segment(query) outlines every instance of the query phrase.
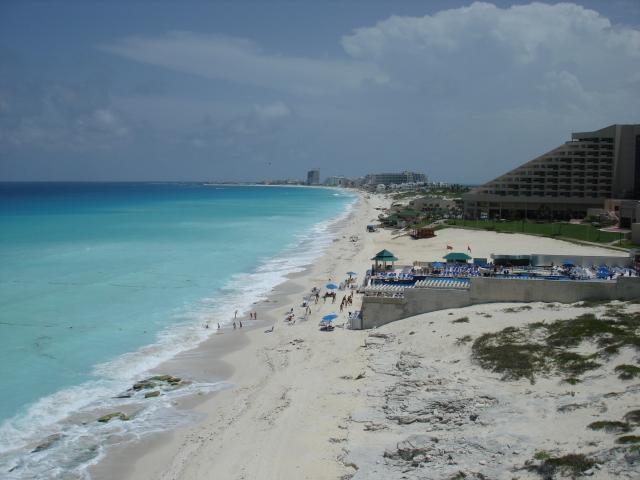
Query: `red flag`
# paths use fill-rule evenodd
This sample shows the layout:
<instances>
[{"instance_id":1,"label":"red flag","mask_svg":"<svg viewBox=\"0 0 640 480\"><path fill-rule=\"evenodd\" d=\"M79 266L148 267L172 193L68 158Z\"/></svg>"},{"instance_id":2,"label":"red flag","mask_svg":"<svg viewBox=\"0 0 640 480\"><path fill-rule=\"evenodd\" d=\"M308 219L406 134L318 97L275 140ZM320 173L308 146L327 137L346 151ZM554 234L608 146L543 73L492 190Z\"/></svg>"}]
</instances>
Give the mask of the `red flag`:
<instances>
[{"instance_id":1,"label":"red flag","mask_svg":"<svg viewBox=\"0 0 640 480\"><path fill-rule=\"evenodd\" d=\"M448 250L453 250L453 247L449 245L447 245L446 248Z\"/></svg>"}]
</instances>

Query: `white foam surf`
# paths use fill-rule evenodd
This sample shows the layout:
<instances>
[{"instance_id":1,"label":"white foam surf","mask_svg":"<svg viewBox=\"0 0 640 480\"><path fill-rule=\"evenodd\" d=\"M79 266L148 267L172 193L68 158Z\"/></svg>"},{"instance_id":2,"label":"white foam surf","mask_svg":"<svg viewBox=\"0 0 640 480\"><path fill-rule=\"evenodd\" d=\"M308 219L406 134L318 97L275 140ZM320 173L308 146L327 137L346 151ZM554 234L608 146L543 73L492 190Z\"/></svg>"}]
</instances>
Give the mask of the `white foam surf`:
<instances>
[{"instance_id":1,"label":"white foam surf","mask_svg":"<svg viewBox=\"0 0 640 480\"><path fill-rule=\"evenodd\" d=\"M338 225L351 214L356 201L354 198L337 217L314 225L311 229L296 236L288 247L277 256L263 260L253 272L234 275L230 281L212 297L202 299L199 304L175 313L175 323L158 334L154 343L94 367L95 380L62 390L37 401L25 411L0 424L0 470L2 477L14 479L39 478L88 478L87 467L97 462L104 454L109 445L135 440L145 435L177 426L192 420L191 414L179 411L171 406L177 397L202 392L212 392L227 386L224 382L214 383L195 382L183 388L164 392L162 396L152 402L141 402L139 398L128 399L114 398L159 365L182 352L196 347L214 333L216 322L226 326L232 321L234 312L246 312L257 302L266 299L272 290L287 279L289 275L301 271L324 253L333 241ZM129 421L114 421L104 424L96 422L97 416L113 411L129 411L135 413ZM46 439L58 438L42 451L32 451ZM213 328L202 328L208 322Z\"/></svg>"}]
</instances>

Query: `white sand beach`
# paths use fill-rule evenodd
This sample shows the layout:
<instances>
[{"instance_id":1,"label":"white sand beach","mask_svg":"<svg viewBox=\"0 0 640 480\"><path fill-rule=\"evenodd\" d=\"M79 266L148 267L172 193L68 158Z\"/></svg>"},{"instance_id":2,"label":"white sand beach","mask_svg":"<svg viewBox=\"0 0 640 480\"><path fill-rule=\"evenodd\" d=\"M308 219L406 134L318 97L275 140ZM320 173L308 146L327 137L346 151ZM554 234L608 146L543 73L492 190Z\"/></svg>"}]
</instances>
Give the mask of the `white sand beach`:
<instances>
[{"instance_id":1,"label":"white sand beach","mask_svg":"<svg viewBox=\"0 0 640 480\"><path fill-rule=\"evenodd\" d=\"M456 341L468 334L473 340L483 333L542 320L549 322L586 313L584 308L561 305L530 304L531 309L517 312L504 310L515 305L493 304L425 314L390 324L374 331L353 331L337 327L333 332L319 331L318 322L326 314L338 312L337 326L344 324L347 312L340 314L339 305L344 292L338 291L337 303L312 303L311 319L287 325L283 317L293 306L297 319L303 314L302 297L314 287L345 280L347 270L364 274L374 254L386 247L404 263L440 260L449 244L458 252L471 248L474 257L488 257L491 253L514 254L542 253L626 256L624 252L532 236L454 229L439 230L433 239L392 238L392 232L384 230L369 234L364 231L389 200L373 195L369 198L361 196L352 215L342 223L330 250L306 270L275 289L269 301L256 305L258 322L246 321L243 330L226 329L194 351L185 353L157 370L189 377L189 372L226 378L231 387L213 395L184 401L178 408L189 408L201 415L197 424L123 448L116 448L92 470L92 478L167 479L275 479L404 478L453 478L460 470L468 478L542 478L536 473L523 469L539 450L551 455L583 452L608 458L590 468L594 478L639 478L638 464L625 461L626 450L613 453L615 434L586 429L586 425L599 419L618 420L640 403L640 388L635 381L621 381L613 371L614 365L634 363L634 353L627 349L586 374L581 384L569 385L556 375L529 380L501 381L501 375L479 367L471 358L470 343ZM358 310L362 298L356 294L350 310ZM414 453L405 454L407 444L415 447ZM465 316L468 322L451 322ZM622 307L635 312L636 305Z\"/></svg>"}]
</instances>

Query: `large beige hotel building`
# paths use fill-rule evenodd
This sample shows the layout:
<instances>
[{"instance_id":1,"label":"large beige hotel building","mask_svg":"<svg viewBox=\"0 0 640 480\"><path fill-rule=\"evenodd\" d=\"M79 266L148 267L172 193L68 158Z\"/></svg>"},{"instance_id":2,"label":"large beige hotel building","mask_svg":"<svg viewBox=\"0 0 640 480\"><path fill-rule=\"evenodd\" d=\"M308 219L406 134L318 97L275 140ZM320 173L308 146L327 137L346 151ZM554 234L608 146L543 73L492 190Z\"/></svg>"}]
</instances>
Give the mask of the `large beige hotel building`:
<instances>
[{"instance_id":1,"label":"large beige hotel building","mask_svg":"<svg viewBox=\"0 0 640 480\"><path fill-rule=\"evenodd\" d=\"M572 133L572 140L476 188L463 196L465 218L552 219L584 218L590 208L602 209L607 199L640 200L640 124L630 125L613 125L591 132Z\"/></svg>"}]
</instances>

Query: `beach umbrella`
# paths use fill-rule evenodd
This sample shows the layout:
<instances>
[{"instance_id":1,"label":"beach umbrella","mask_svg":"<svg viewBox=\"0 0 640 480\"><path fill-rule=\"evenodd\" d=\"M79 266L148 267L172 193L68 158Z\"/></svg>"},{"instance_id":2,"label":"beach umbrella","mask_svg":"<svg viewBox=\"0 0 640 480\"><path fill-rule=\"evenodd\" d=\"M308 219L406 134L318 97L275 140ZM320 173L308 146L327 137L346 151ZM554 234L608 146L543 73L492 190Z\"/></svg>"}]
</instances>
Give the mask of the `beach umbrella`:
<instances>
[{"instance_id":1,"label":"beach umbrella","mask_svg":"<svg viewBox=\"0 0 640 480\"><path fill-rule=\"evenodd\" d=\"M352 276L354 276L358 274L355 272L350 271L345 273L351 277Z\"/></svg>"},{"instance_id":2,"label":"beach umbrella","mask_svg":"<svg viewBox=\"0 0 640 480\"><path fill-rule=\"evenodd\" d=\"M334 290L332 289L336 289L339 287L335 284L331 283L326 285L326 288L329 289Z\"/></svg>"},{"instance_id":3,"label":"beach umbrella","mask_svg":"<svg viewBox=\"0 0 640 480\"><path fill-rule=\"evenodd\" d=\"M563 262L563 266L570 267L576 266L575 265L575 264L569 260L564 260Z\"/></svg>"},{"instance_id":4,"label":"beach umbrella","mask_svg":"<svg viewBox=\"0 0 640 480\"><path fill-rule=\"evenodd\" d=\"M329 322L333 320L338 317L338 315L334 313L326 315L322 318L323 321L327 321Z\"/></svg>"},{"instance_id":5,"label":"beach umbrella","mask_svg":"<svg viewBox=\"0 0 640 480\"><path fill-rule=\"evenodd\" d=\"M439 262L435 262L431 264L433 266L431 267L438 268L443 268L444 266L445 265Z\"/></svg>"}]
</instances>

